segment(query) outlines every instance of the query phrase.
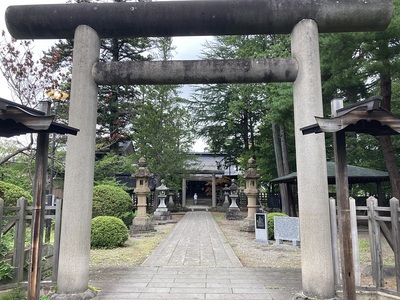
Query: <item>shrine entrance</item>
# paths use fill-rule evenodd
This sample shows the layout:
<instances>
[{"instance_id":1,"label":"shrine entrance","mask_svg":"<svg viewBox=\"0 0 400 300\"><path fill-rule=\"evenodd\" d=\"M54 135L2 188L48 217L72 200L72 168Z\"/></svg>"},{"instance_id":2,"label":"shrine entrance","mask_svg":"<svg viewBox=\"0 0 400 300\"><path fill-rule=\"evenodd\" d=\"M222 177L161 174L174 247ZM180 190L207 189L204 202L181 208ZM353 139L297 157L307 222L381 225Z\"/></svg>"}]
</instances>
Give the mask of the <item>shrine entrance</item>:
<instances>
[{"instance_id":1,"label":"shrine entrance","mask_svg":"<svg viewBox=\"0 0 400 300\"><path fill-rule=\"evenodd\" d=\"M183 84L293 82L293 94L297 172L302 175L298 177L299 211L302 246L302 282L303 292L307 297L325 299L335 297L335 288L333 274L331 232L328 220L328 194L325 146L323 135L303 135L299 129L314 122L314 117L323 115L318 33L368 31L385 30L390 23L393 12L393 0L294 1L288 0L239 0L195 1L172 1L104 3L83 3L77 4L9 6L6 12L7 28L13 37L19 39L55 39L74 38L74 49L69 118L69 125L81 130L76 137L68 136L63 218L62 229L57 289L59 293L71 294L84 292L88 287L91 222L98 85ZM250 59L236 60L172 61L165 62L149 61L125 61L99 62L101 38L225 35L244 35L248 34L291 34L291 55L287 58Z\"/></svg>"}]
</instances>

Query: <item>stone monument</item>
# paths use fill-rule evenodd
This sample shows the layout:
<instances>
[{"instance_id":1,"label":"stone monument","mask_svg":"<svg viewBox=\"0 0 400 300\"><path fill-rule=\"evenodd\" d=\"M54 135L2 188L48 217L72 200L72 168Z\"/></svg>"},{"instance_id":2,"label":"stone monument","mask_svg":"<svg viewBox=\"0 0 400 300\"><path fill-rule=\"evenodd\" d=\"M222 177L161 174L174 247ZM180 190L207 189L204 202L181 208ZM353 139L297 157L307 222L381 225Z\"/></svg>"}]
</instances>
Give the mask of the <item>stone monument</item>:
<instances>
[{"instance_id":1,"label":"stone monument","mask_svg":"<svg viewBox=\"0 0 400 300\"><path fill-rule=\"evenodd\" d=\"M257 181L260 176L257 170L256 162L254 158L250 158L248 161L247 168L243 177L245 178L246 182L246 187L244 192L248 199L248 216L244 219L240 229L241 231L254 232L255 230L254 226L255 222L254 218L258 207L257 203L257 199L259 192L257 185Z\"/></svg>"},{"instance_id":2,"label":"stone monument","mask_svg":"<svg viewBox=\"0 0 400 300\"><path fill-rule=\"evenodd\" d=\"M139 160L139 167L134 176L136 179L136 187L134 190L138 200L138 204L137 215L134 219L130 231L131 235L132 235L138 232L149 231L155 230L149 217L147 215L147 197L150 192L150 190L148 186L149 178L152 175L147 168L146 158L142 157Z\"/></svg>"}]
</instances>

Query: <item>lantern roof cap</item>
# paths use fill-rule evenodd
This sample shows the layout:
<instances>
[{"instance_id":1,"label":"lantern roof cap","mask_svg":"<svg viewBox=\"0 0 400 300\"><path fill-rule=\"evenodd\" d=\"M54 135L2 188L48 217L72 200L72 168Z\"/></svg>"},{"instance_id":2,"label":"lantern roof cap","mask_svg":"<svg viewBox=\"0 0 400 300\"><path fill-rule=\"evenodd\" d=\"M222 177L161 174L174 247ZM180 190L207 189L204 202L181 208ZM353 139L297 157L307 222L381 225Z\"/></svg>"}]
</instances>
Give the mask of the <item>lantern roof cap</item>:
<instances>
[{"instance_id":1,"label":"lantern roof cap","mask_svg":"<svg viewBox=\"0 0 400 300\"><path fill-rule=\"evenodd\" d=\"M244 173L243 178L248 179L256 179L260 178L257 168L256 160L252 157L248 160L247 168Z\"/></svg>"},{"instance_id":2,"label":"lantern roof cap","mask_svg":"<svg viewBox=\"0 0 400 300\"><path fill-rule=\"evenodd\" d=\"M163 179L161 180L161 184L160 186L156 188L156 190L161 192L163 191L167 191L170 189L164 184L165 180Z\"/></svg>"}]
</instances>

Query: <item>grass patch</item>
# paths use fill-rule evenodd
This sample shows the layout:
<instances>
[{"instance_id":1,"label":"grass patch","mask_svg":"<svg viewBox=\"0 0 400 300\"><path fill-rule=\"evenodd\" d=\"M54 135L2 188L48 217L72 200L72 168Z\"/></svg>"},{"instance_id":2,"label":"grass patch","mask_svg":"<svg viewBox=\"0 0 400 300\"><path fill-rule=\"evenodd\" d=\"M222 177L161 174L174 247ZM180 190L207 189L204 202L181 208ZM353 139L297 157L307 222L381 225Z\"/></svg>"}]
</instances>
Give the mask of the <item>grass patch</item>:
<instances>
[{"instance_id":1,"label":"grass patch","mask_svg":"<svg viewBox=\"0 0 400 300\"><path fill-rule=\"evenodd\" d=\"M90 253L90 267L101 267L124 266L137 266L143 263L145 260L173 228L174 224L166 224L168 225L156 226L157 231L153 233L148 233L129 238L123 247L112 249L92 249Z\"/></svg>"}]
</instances>

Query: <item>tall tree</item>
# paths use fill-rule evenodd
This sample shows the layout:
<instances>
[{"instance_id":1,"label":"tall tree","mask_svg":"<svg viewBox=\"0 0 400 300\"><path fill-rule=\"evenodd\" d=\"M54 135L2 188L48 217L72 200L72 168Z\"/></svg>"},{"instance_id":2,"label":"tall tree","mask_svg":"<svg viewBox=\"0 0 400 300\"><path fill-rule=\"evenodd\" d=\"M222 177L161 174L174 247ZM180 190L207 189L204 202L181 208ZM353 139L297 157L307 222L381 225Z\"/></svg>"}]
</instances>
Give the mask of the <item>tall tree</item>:
<instances>
[{"instance_id":1,"label":"tall tree","mask_svg":"<svg viewBox=\"0 0 400 300\"><path fill-rule=\"evenodd\" d=\"M62 72L53 72L54 56L43 57L34 52L34 42L29 40L19 41L8 37L4 31L2 33L2 41L0 45L0 72L7 81L12 100L26 106L36 108L38 102L47 99L46 91L58 89L61 81L69 74ZM33 181L32 168L35 162L35 145L34 136L31 134L17 139L12 139L13 144L18 147L7 147L7 150L13 149L13 152L6 151L2 151L0 161L1 168L8 168L7 172L3 171L3 175L10 173L10 166L21 165L26 165L25 169L17 169L23 173L18 175L14 172L13 177L18 178L22 176ZM6 144L8 142L4 141L2 143Z\"/></svg>"},{"instance_id":2,"label":"tall tree","mask_svg":"<svg viewBox=\"0 0 400 300\"><path fill-rule=\"evenodd\" d=\"M43 57L35 57L33 41L29 40L18 41L12 38L8 38L4 30L2 32L2 41L0 49L0 71L6 80L11 92L11 96L14 101L30 107L36 107L39 101L43 100L45 96L45 91L53 89L58 89L61 82L67 74L61 72L53 72L53 67L54 57L48 56L47 58Z\"/></svg>"},{"instance_id":3,"label":"tall tree","mask_svg":"<svg viewBox=\"0 0 400 300\"><path fill-rule=\"evenodd\" d=\"M251 156L255 156L257 152L257 138L260 122L267 109L264 99L265 93L264 94L265 86L262 84L229 84L217 85L213 84L199 87L193 97L191 108L195 117L196 124L200 127L199 134L205 138L213 152L223 152L227 154L227 163L238 163L238 161L246 161ZM259 50L266 47L263 36L229 36L227 37L214 37L214 41L208 43L203 53L204 59L233 59L263 57Z\"/></svg>"},{"instance_id":4,"label":"tall tree","mask_svg":"<svg viewBox=\"0 0 400 300\"><path fill-rule=\"evenodd\" d=\"M398 30L400 24L399 9L400 1L395 0L395 10L392 21L388 28L382 32L321 35L321 57L324 97L327 101L337 96L346 97L351 103L372 95L380 94L382 98L382 107L390 111L393 107L392 96L392 90L393 82L397 83L400 77L400 34ZM398 165L391 136L382 136L377 138L381 149L384 161L390 177L393 197L400 197L400 177Z\"/></svg>"},{"instance_id":5,"label":"tall tree","mask_svg":"<svg viewBox=\"0 0 400 300\"><path fill-rule=\"evenodd\" d=\"M104 85L99 87L97 139L98 151L105 152L112 151L118 154L119 148L119 143L125 141L129 138L129 132L130 120L136 117L136 110L140 102L140 91L138 87L133 85L125 86L110 86ZM152 58L152 51L155 46L154 44L157 39L145 38L125 38L123 39L115 38L101 40L101 46L100 61L107 61L148 60ZM60 69L70 68L73 48L73 40L64 40L58 42L47 54L51 57L57 57L57 62L56 67ZM71 2L81 3L96 2L130 2L126 0L76 0ZM69 91L69 80L64 82L65 90Z\"/></svg>"},{"instance_id":6,"label":"tall tree","mask_svg":"<svg viewBox=\"0 0 400 300\"><path fill-rule=\"evenodd\" d=\"M273 147L271 125L276 124L283 129L293 122L292 96L290 85L286 84L228 84L226 85L206 85L198 89L192 104L193 112L196 116L196 121L200 128L199 132L208 142L214 152L225 152L233 163L246 162L250 156L255 156L260 166L262 175L261 180L264 184L277 175L274 151L281 151L289 147ZM208 43L203 56L207 59L227 59L288 57L290 52L290 41L288 36L268 35L215 37L213 41ZM287 155L278 152L275 157L279 157L281 165L285 165L285 172L290 170ZM280 139L287 136L279 134L279 144L287 145L287 141ZM294 151L288 150L289 157ZM291 133L288 138L291 139L293 135Z\"/></svg>"},{"instance_id":7,"label":"tall tree","mask_svg":"<svg viewBox=\"0 0 400 300\"><path fill-rule=\"evenodd\" d=\"M156 86L140 86L141 98L141 102L137 109L137 116L131 122L133 131L131 137L135 144L138 154L146 157L150 170L157 176L158 180L165 179L167 184L176 188L180 187L180 182L181 174L185 172L189 167L189 160L191 157L188 153L193 143L194 130L190 115L187 110L184 98L179 97L178 86L172 85L160 85ZM157 44L159 51L159 58L162 60L170 60L173 50L171 38L160 38Z\"/></svg>"}]
</instances>

